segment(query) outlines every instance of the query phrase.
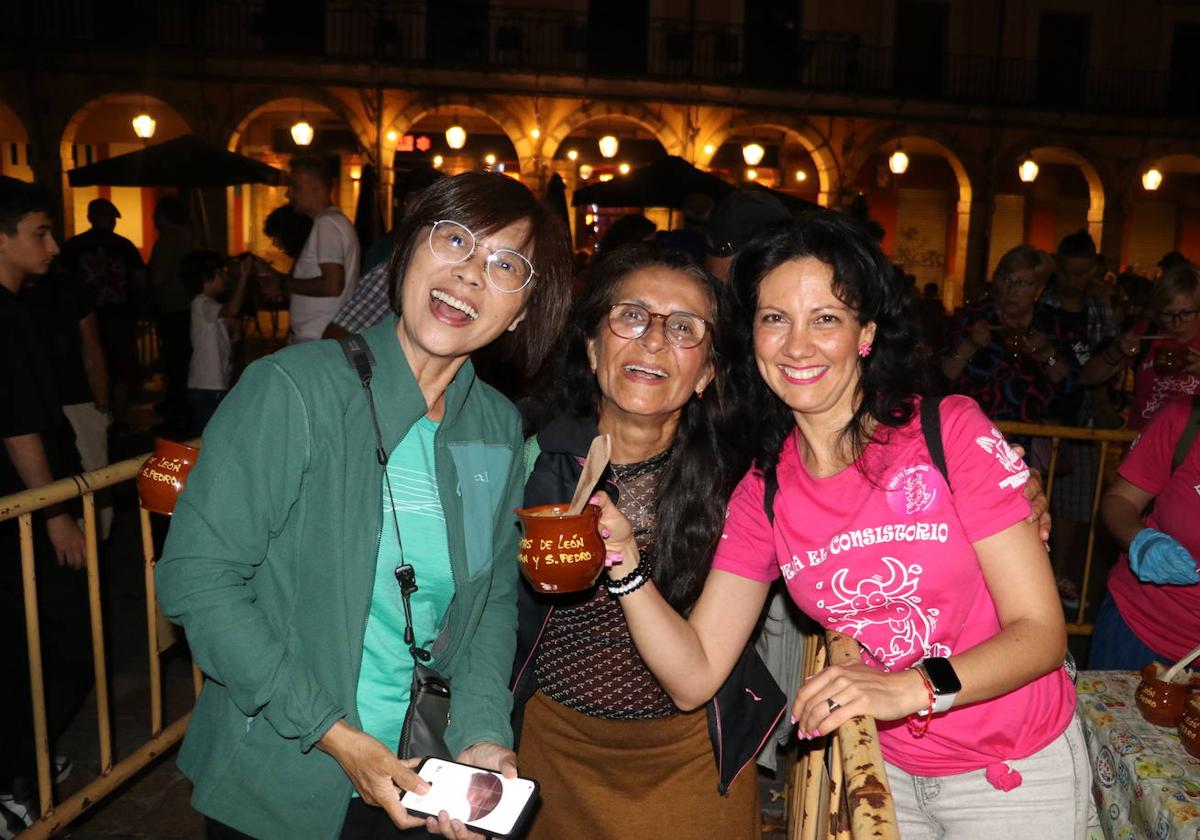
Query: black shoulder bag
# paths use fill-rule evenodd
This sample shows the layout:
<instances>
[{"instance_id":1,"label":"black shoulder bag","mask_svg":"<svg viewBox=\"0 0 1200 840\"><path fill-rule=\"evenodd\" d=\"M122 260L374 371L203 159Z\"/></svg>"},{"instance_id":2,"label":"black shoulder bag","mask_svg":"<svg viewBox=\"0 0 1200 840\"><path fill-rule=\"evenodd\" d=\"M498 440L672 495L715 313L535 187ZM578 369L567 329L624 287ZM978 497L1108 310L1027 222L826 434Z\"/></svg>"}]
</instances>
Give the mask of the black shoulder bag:
<instances>
[{"instance_id":1,"label":"black shoulder bag","mask_svg":"<svg viewBox=\"0 0 1200 840\"><path fill-rule=\"evenodd\" d=\"M430 652L416 645L411 613L411 595L418 591L415 569L403 559L394 572L400 588L405 620L404 640L413 659L413 672L408 709L405 718L397 753L400 758L433 757L452 760L443 738L449 723L451 694L449 680L426 664L431 658ZM376 457L383 470L383 479L388 492L396 538L403 554L401 537L390 480L386 470L388 454L384 449L371 386L373 359L364 339L359 334L338 339L347 360L358 376L366 395L376 441Z\"/></svg>"}]
</instances>

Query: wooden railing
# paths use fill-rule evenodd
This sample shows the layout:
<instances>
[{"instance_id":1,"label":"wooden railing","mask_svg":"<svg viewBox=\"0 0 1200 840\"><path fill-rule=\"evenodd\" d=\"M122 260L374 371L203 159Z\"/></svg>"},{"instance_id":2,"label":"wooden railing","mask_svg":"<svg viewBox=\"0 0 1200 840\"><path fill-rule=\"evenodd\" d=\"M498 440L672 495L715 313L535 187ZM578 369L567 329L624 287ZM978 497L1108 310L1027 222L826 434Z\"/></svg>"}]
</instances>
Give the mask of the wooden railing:
<instances>
[{"instance_id":1,"label":"wooden railing","mask_svg":"<svg viewBox=\"0 0 1200 840\"><path fill-rule=\"evenodd\" d=\"M18 519L22 580L36 754L37 785L40 819L18 836L23 840L40 840L55 834L181 740L191 715L189 711L163 727L163 686L160 657L175 641L174 629L158 612L153 576L154 544L149 511L139 508L146 591L146 618L148 635L151 718L149 738L126 756L114 762L105 640L101 605L97 527L94 496L96 492L135 479L146 454L30 490L0 498L0 521ZM34 514L46 507L81 498L83 513L99 746L100 775L60 804L53 800L34 551ZM198 696L202 677L193 666L194 687Z\"/></svg>"}]
</instances>

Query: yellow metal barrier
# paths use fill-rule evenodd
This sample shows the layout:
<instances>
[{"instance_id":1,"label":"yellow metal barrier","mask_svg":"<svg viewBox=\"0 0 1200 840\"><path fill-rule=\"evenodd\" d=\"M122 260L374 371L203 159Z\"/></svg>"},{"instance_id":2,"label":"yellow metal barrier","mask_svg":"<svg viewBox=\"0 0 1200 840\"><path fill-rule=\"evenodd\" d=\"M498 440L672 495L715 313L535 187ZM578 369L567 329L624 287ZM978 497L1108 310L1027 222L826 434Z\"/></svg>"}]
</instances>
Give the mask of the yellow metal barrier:
<instances>
[{"instance_id":1,"label":"yellow metal barrier","mask_svg":"<svg viewBox=\"0 0 1200 840\"><path fill-rule=\"evenodd\" d=\"M1050 443L1050 455L1044 479L1046 495L1052 499L1061 443L1067 441L1093 444L1098 450L1096 473L1092 480L1092 492L1082 579L1078 582L1080 595L1074 618L1068 617L1067 630L1070 635L1091 635L1094 626L1084 620L1088 605L1087 597L1092 581L1097 529L1102 527L1098 511L1105 484L1106 466L1110 466L1110 459L1123 454L1138 433L1128 429L1102 430L1011 422L1001 422L996 425L1010 440L1016 437L1028 437L1048 439Z\"/></svg>"},{"instance_id":2,"label":"yellow metal barrier","mask_svg":"<svg viewBox=\"0 0 1200 840\"><path fill-rule=\"evenodd\" d=\"M174 642L174 632L158 611L153 578L154 553L150 514L141 508L141 529L145 575L151 699L151 738L117 763L113 761L108 682L102 618L94 493L135 478L147 454L0 499L0 521L18 519L34 730L40 819L18 836L23 840L40 840L63 830L72 821L181 740L191 715L189 711L164 728L162 718L162 679L159 656ZM50 773L50 750L46 712L34 552L33 514L44 508L78 498L82 500L86 546L86 570L90 612L101 775L63 802L55 806ZM193 666L195 690L198 695L202 677Z\"/></svg>"}]
</instances>

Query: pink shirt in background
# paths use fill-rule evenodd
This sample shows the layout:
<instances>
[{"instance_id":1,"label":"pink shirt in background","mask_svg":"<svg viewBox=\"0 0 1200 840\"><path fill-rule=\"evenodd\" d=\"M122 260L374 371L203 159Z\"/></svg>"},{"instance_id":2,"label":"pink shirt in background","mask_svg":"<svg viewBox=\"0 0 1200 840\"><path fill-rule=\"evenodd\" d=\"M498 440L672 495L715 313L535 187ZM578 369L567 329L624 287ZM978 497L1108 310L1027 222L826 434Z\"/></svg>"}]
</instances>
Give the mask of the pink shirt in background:
<instances>
[{"instance_id":1,"label":"pink shirt in background","mask_svg":"<svg viewBox=\"0 0 1200 840\"><path fill-rule=\"evenodd\" d=\"M1170 375L1161 375L1153 369L1154 354L1160 346L1175 344L1169 341L1155 340L1135 373L1134 395L1129 417L1129 429L1141 430L1164 404L1180 396L1200 393L1200 377L1184 372ZM1188 344L1192 349L1200 350L1200 336Z\"/></svg>"},{"instance_id":2,"label":"pink shirt in background","mask_svg":"<svg viewBox=\"0 0 1200 840\"><path fill-rule=\"evenodd\" d=\"M1191 410L1191 398L1176 398L1162 407L1135 441L1118 470L1121 477L1155 497L1153 510L1147 520L1147 526L1171 535L1181 543L1194 558L1200 558L1200 456L1200 443L1194 444L1175 474L1170 473L1174 450ZM1183 586L1143 583L1134 576L1124 553L1110 574L1108 587L1121 616L1140 641L1171 663L1180 659L1200 640L1200 585Z\"/></svg>"},{"instance_id":3,"label":"pink shirt in background","mask_svg":"<svg viewBox=\"0 0 1200 840\"><path fill-rule=\"evenodd\" d=\"M1022 493L1029 471L972 399L952 395L941 402L942 434L954 497L929 456L917 416L902 429L886 430L889 440L869 445L859 464L828 478L812 478L799 457L794 434L785 443L777 469L779 484L772 527L763 510L763 478L753 470L744 477L731 498L726 526L713 567L758 581L771 581L782 572L790 594L803 611L824 626L852 636L864 646L864 662L883 671L901 671L926 656L952 656L995 636L1001 627L972 545L1028 517L1030 508ZM917 776L945 776L987 768L991 784L1007 790L1020 782L1002 763L1038 752L1064 731L1074 713L1075 689L1062 667L1023 687L993 700L954 708L934 718L925 737L913 738L903 720L878 723L884 759Z\"/></svg>"}]
</instances>

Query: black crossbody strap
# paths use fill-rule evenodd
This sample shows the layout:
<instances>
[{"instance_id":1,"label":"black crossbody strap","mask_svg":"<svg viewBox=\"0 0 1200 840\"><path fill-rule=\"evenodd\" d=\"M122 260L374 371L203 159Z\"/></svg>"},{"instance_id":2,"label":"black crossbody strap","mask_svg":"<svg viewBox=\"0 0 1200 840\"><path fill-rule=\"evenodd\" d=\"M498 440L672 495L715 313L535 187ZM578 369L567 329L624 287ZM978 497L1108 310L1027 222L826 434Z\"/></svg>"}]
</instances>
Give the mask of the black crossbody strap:
<instances>
[{"instance_id":1,"label":"black crossbody strap","mask_svg":"<svg viewBox=\"0 0 1200 840\"><path fill-rule=\"evenodd\" d=\"M921 399L920 410L920 418L926 445L934 465L942 475L952 492L951 484L946 461L940 422L940 398L927 398Z\"/></svg>"},{"instance_id":2,"label":"black crossbody strap","mask_svg":"<svg viewBox=\"0 0 1200 840\"><path fill-rule=\"evenodd\" d=\"M1186 458L1200 431L1200 395L1193 395L1192 400L1191 410L1181 435L1176 445L1173 455L1171 473L1175 472Z\"/></svg>"},{"instance_id":3,"label":"black crossbody strap","mask_svg":"<svg viewBox=\"0 0 1200 840\"><path fill-rule=\"evenodd\" d=\"M396 540L403 558L404 554L394 495L387 470L388 452L384 449L372 388L374 358L362 335L350 335L338 339L349 365L357 374L366 395L376 441L376 457L383 470L384 485L387 489ZM414 567L402 560L401 564L393 571L400 587L405 621L404 639L416 663L427 662L433 657L428 651L416 645L411 612L411 595L418 591Z\"/></svg>"}]
</instances>

